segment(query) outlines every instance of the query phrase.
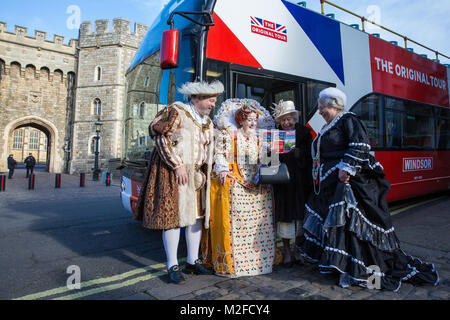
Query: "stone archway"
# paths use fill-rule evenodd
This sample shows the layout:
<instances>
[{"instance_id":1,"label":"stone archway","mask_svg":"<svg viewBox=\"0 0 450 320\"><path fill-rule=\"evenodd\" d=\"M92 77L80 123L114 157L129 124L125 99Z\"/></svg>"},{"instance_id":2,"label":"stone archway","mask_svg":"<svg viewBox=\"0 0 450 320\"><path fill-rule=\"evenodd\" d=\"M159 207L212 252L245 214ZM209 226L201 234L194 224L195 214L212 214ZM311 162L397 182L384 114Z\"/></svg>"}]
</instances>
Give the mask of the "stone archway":
<instances>
[{"instance_id":1,"label":"stone archway","mask_svg":"<svg viewBox=\"0 0 450 320\"><path fill-rule=\"evenodd\" d=\"M3 149L6 154L2 155L3 159L8 154L12 153L10 149L10 140L13 135L13 132L17 130L17 129L29 127L36 129L43 132L47 137L48 141L47 146L47 159L46 168L48 172L53 173L57 172L61 172L63 160L61 159L61 155L57 152L58 150L57 146L59 145L59 134L57 128L50 122L42 118L33 116L21 118L11 122L6 126L4 131L5 137L8 137L5 142Z\"/></svg>"}]
</instances>

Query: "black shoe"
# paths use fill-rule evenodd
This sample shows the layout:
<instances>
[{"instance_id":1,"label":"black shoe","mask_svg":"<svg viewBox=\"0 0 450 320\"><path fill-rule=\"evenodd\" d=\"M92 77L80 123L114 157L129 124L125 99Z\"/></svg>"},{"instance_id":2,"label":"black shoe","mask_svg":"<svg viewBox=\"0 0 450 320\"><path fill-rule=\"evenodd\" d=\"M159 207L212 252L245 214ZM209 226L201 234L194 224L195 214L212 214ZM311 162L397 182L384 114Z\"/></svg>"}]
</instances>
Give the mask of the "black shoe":
<instances>
[{"instance_id":1,"label":"black shoe","mask_svg":"<svg viewBox=\"0 0 450 320\"><path fill-rule=\"evenodd\" d=\"M176 265L174 266L168 270L169 280L169 282L176 284L182 284L186 282L186 280L180 270L178 265Z\"/></svg>"},{"instance_id":2,"label":"black shoe","mask_svg":"<svg viewBox=\"0 0 450 320\"><path fill-rule=\"evenodd\" d=\"M205 275L210 275L214 274L214 271L210 269L207 268L201 264L201 260L197 260L194 265L192 265L188 263L186 263L186 268L185 266L184 273L186 274Z\"/></svg>"}]
</instances>

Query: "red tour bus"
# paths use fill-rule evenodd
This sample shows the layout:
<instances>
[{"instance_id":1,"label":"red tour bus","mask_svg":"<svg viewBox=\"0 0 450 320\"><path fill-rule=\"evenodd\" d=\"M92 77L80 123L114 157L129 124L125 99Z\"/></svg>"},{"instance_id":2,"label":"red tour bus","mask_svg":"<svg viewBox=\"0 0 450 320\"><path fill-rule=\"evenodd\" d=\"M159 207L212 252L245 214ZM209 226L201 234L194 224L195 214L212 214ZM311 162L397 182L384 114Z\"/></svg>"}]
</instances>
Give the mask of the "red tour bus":
<instances>
[{"instance_id":1,"label":"red tour bus","mask_svg":"<svg viewBox=\"0 0 450 320\"><path fill-rule=\"evenodd\" d=\"M383 166L392 187L387 200L394 201L450 189L450 121L449 88L450 69L446 66L360 30L286 0L202 0L180 1L172 0L161 12L142 43L127 73L127 103L124 116L122 196L123 205L130 211L134 210L153 143L148 136L148 125L159 110L172 102L183 99L176 90L184 82L196 80L221 80L227 90L217 105L227 98L248 98L257 100L266 108L282 99L294 101L302 113L302 121L318 133L325 123L317 111L318 92L332 85L342 90L348 95L348 109L361 117L368 127L373 154Z\"/></svg>"}]
</instances>

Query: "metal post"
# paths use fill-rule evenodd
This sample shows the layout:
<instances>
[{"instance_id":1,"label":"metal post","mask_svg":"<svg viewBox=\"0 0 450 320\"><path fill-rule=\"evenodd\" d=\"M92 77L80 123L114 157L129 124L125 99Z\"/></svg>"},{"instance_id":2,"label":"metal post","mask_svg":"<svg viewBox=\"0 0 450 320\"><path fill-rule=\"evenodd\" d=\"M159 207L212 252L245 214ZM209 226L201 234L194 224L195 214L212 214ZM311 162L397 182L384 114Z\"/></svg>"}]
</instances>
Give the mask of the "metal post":
<instances>
[{"instance_id":1,"label":"metal post","mask_svg":"<svg viewBox=\"0 0 450 320\"><path fill-rule=\"evenodd\" d=\"M85 173L81 173L80 176L80 186L81 188L85 187Z\"/></svg>"},{"instance_id":2,"label":"metal post","mask_svg":"<svg viewBox=\"0 0 450 320\"><path fill-rule=\"evenodd\" d=\"M107 187L111 186L111 174L112 173L108 172L106 174L106 185Z\"/></svg>"},{"instance_id":3,"label":"metal post","mask_svg":"<svg viewBox=\"0 0 450 320\"><path fill-rule=\"evenodd\" d=\"M35 174L31 174L33 175L30 175L28 183L28 189L30 190L34 190L35 188Z\"/></svg>"},{"instance_id":4,"label":"metal post","mask_svg":"<svg viewBox=\"0 0 450 320\"><path fill-rule=\"evenodd\" d=\"M99 142L100 136L99 138L99 133L97 130L97 136L95 137L96 141L95 161L94 164L93 181L98 181L99 179Z\"/></svg>"},{"instance_id":5,"label":"metal post","mask_svg":"<svg viewBox=\"0 0 450 320\"><path fill-rule=\"evenodd\" d=\"M93 171L93 181L98 181L99 179L99 172L100 174L99 165L99 144L101 128L102 128L103 124L100 118L100 116L95 124L96 130L96 138L95 136L96 142L95 159Z\"/></svg>"},{"instance_id":6,"label":"metal post","mask_svg":"<svg viewBox=\"0 0 450 320\"><path fill-rule=\"evenodd\" d=\"M5 192L6 188L6 175L1 175L0 178L0 192Z\"/></svg>"},{"instance_id":7,"label":"metal post","mask_svg":"<svg viewBox=\"0 0 450 320\"><path fill-rule=\"evenodd\" d=\"M61 187L61 174L56 174L55 181L55 189L60 189Z\"/></svg>"}]
</instances>

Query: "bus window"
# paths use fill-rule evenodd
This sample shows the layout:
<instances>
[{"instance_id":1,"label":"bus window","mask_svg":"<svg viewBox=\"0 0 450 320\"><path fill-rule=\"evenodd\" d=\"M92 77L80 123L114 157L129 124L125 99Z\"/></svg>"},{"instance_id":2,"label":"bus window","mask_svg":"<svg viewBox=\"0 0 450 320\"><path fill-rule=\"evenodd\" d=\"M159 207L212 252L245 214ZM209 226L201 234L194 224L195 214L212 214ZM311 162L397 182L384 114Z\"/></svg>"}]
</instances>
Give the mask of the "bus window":
<instances>
[{"instance_id":1,"label":"bus window","mask_svg":"<svg viewBox=\"0 0 450 320\"><path fill-rule=\"evenodd\" d=\"M403 147L417 149L430 149L434 148L434 120L432 107L430 106L407 101L406 104L406 109L405 130L404 134Z\"/></svg>"},{"instance_id":2,"label":"bus window","mask_svg":"<svg viewBox=\"0 0 450 320\"><path fill-rule=\"evenodd\" d=\"M177 89L181 87L181 85L185 83L195 81L196 60L198 41L197 35L191 33L183 32L180 47L179 67L171 71L170 79L169 81L168 104L174 103L176 101L185 101L183 95L179 94Z\"/></svg>"},{"instance_id":3,"label":"bus window","mask_svg":"<svg viewBox=\"0 0 450 320\"><path fill-rule=\"evenodd\" d=\"M223 62L215 60L208 59L207 64L206 79L208 82L212 82L216 80L220 81L224 84L226 92L225 94L220 95L217 99L216 107L212 111L211 116L216 115L221 106L224 101L228 98L226 94L228 91L227 84L228 86L228 71L227 64Z\"/></svg>"},{"instance_id":4,"label":"bus window","mask_svg":"<svg viewBox=\"0 0 450 320\"><path fill-rule=\"evenodd\" d=\"M159 104L159 95L162 72L159 66L159 51L143 61L144 62L138 65L126 75L126 106L124 109L123 126L124 130L123 141L123 153L126 160L136 162L144 161L143 154L153 148L153 143L148 134L148 128L149 124L164 106Z\"/></svg>"},{"instance_id":5,"label":"bus window","mask_svg":"<svg viewBox=\"0 0 450 320\"><path fill-rule=\"evenodd\" d=\"M385 113L385 117L386 139L385 146L388 148L396 148L400 149L402 145L402 140L403 124L402 122L403 114L399 112L387 110Z\"/></svg>"},{"instance_id":6,"label":"bus window","mask_svg":"<svg viewBox=\"0 0 450 320\"><path fill-rule=\"evenodd\" d=\"M306 85L307 97L307 103L306 110L305 110L307 118L306 120L309 121L314 115L317 111L317 103L319 96L320 92L330 86L329 84L321 83L312 80L308 80Z\"/></svg>"},{"instance_id":7,"label":"bus window","mask_svg":"<svg viewBox=\"0 0 450 320\"><path fill-rule=\"evenodd\" d=\"M293 101L301 112L302 103L301 94L299 91L299 83L291 81L248 74L240 73L233 73L233 89L234 87L233 97L242 99L246 98L249 99L253 99L257 101L268 110L272 110L274 108L273 104L279 103L280 100L289 100Z\"/></svg>"},{"instance_id":8,"label":"bus window","mask_svg":"<svg viewBox=\"0 0 450 320\"><path fill-rule=\"evenodd\" d=\"M441 150L450 150L450 110L442 108L438 108L437 111L437 115L438 115L436 131L437 135L437 148Z\"/></svg>"},{"instance_id":9,"label":"bus window","mask_svg":"<svg viewBox=\"0 0 450 320\"><path fill-rule=\"evenodd\" d=\"M282 101L280 100L287 101L294 101L295 99L295 94L294 90L285 90L287 91L282 91L275 93L274 94L274 100L277 102Z\"/></svg>"},{"instance_id":10,"label":"bus window","mask_svg":"<svg viewBox=\"0 0 450 320\"><path fill-rule=\"evenodd\" d=\"M386 97L385 100L385 108L387 109L391 109L399 111L404 111L405 109L405 105L403 100L401 100L389 97Z\"/></svg>"},{"instance_id":11,"label":"bus window","mask_svg":"<svg viewBox=\"0 0 450 320\"><path fill-rule=\"evenodd\" d=\"M383 130L381 129L380 114L382 100L379 95L369 95L361 100L353 107L351 111L358 115L360 119L364 121L368 130L369 138L371 146L374 148L382 146L382 136Z\"/></svg>"}]
</instances>

